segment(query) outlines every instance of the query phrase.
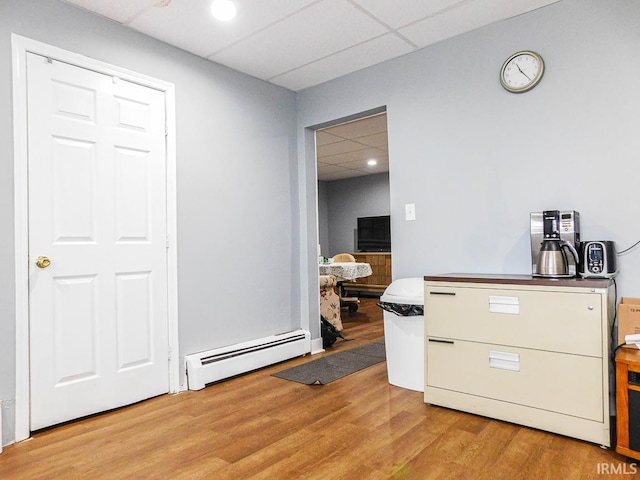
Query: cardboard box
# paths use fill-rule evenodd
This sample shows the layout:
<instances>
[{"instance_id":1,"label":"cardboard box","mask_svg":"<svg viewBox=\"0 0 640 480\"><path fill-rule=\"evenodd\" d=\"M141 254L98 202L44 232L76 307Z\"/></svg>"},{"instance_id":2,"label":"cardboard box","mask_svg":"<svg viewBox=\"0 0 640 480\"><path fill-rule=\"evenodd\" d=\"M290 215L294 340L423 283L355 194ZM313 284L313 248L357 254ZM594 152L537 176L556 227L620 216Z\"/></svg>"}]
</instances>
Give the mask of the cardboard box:
<instances>
[{"instance_id":1,"label":"cardboard box","mask_svg":"<svg viewBox=\"0 0 640 480\"><path fill-rule=\"evenodd\" d=\"M625 335L640 334L640 298L622 297L618 307L618 345L625 343ZM633 345L628 345L623 348L638 348Z\"/></svg>"}]
</instances>

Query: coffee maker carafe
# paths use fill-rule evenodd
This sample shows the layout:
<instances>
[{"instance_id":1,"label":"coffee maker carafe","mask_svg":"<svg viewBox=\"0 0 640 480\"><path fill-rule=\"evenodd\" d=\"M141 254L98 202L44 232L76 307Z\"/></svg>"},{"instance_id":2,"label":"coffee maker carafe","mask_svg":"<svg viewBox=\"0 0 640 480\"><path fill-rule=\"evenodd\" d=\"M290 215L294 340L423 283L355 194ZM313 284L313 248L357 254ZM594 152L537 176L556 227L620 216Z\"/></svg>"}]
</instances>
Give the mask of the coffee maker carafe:
<instances>
[{"instance_id":1,"label":"coffee maker carafe","mask_svg":"<svg viewBox=\"0 0 640 480\"><path fill-rule=\"evenodd\" d=\"M549 211L531 213L531 242L532 272L533 276L557 278L565 277L569 278L577 276L579 261L578 251L580 242L579 213L574 211L569 211L547 210Z\"/></svg>"},{"instance_id":2,"label":"coffee maker carafe","mask_svg":"<svg viewBox=\"0 0 640 480\"><path fill-rule=\"evenodd\" d=\"M540 276L557 278L558 277L567 277L574 276L569 274L569 261L564 249L568 248L574 260L575 265L579 262L577 250L569 243L559 240L552 240L548 239L543 241L538 255L537 266L537 275Z\"/></svg>"}]
</instances>

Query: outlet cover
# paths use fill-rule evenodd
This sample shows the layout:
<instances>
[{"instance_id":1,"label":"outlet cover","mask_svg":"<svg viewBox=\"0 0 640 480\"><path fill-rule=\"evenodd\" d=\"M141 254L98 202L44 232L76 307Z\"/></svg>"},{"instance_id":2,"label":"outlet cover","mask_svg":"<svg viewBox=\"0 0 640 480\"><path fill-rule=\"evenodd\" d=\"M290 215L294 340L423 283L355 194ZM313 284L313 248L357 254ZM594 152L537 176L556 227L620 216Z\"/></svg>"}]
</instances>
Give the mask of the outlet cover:
<instances>
[{"instance_id":1,"label":"outlet cover","mask_svg":"<svg viewBox=\"0 0 640 480\"><path fill-rule=\"evenodd\" d=\"M412 221L416 220L416 217L415 204L413 203L409 204L405 204L405 220L408 221Z\"/></svg>"}]
</instances>

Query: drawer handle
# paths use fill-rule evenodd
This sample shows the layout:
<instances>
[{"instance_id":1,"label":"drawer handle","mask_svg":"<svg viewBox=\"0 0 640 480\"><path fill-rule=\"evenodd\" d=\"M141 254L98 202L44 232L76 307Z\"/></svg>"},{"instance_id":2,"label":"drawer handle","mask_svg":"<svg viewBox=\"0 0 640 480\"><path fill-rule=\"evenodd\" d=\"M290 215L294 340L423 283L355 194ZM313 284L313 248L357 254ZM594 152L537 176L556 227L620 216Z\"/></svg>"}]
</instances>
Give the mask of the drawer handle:
<instances>
[{"instance_id":1,"label":"drawer handle","mask_svg":"<svg viewBox=\"0 0 640 480\"><path fill-rule=\"evenodd\" d=\"M590 306L592 305L588 306L588 310L592 311L593 309L594 311L594 306Z\"/></svg>"},{"instance_id":2,"label":"drawer handle","mask_svg":"<svg viewBox=\"0 0 640 480\"><path fill-rule=\"evenodd\" d=\"M454 341L450 340L436 339L429 338L428 341L430 342L441 343L450 344L454 344Z\"/></svg>"},{"instance_id":3,"label":"drawer handle","mask_svg":"<svg viewBox=\"0 0 640 480\"><path fill-rule=\"evenodd\" d=\"M457 294L454 292L442 292L432 291L428 293L431 295L445 295L454 296Z\"/></svg>"}]
</instances>

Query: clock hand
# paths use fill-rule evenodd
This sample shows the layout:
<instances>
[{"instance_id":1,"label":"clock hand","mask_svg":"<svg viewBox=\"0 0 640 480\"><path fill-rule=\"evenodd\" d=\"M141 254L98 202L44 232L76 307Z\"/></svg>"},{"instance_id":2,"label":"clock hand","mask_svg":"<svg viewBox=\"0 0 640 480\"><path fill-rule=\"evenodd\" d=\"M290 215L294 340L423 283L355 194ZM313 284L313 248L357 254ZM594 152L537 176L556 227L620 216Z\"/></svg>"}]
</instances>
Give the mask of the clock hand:
<instances>
[{"instance_id":1,"label":"clock hand","mask_svg":"<svg viewBox=\"0 0 640 480\"><path fill-rule=\"evenodd\" d=\"M517 63L515 64L521 74L522 74L530 81L531 81L530 77L523 72Z\"/></svg>"}]
</instances>

